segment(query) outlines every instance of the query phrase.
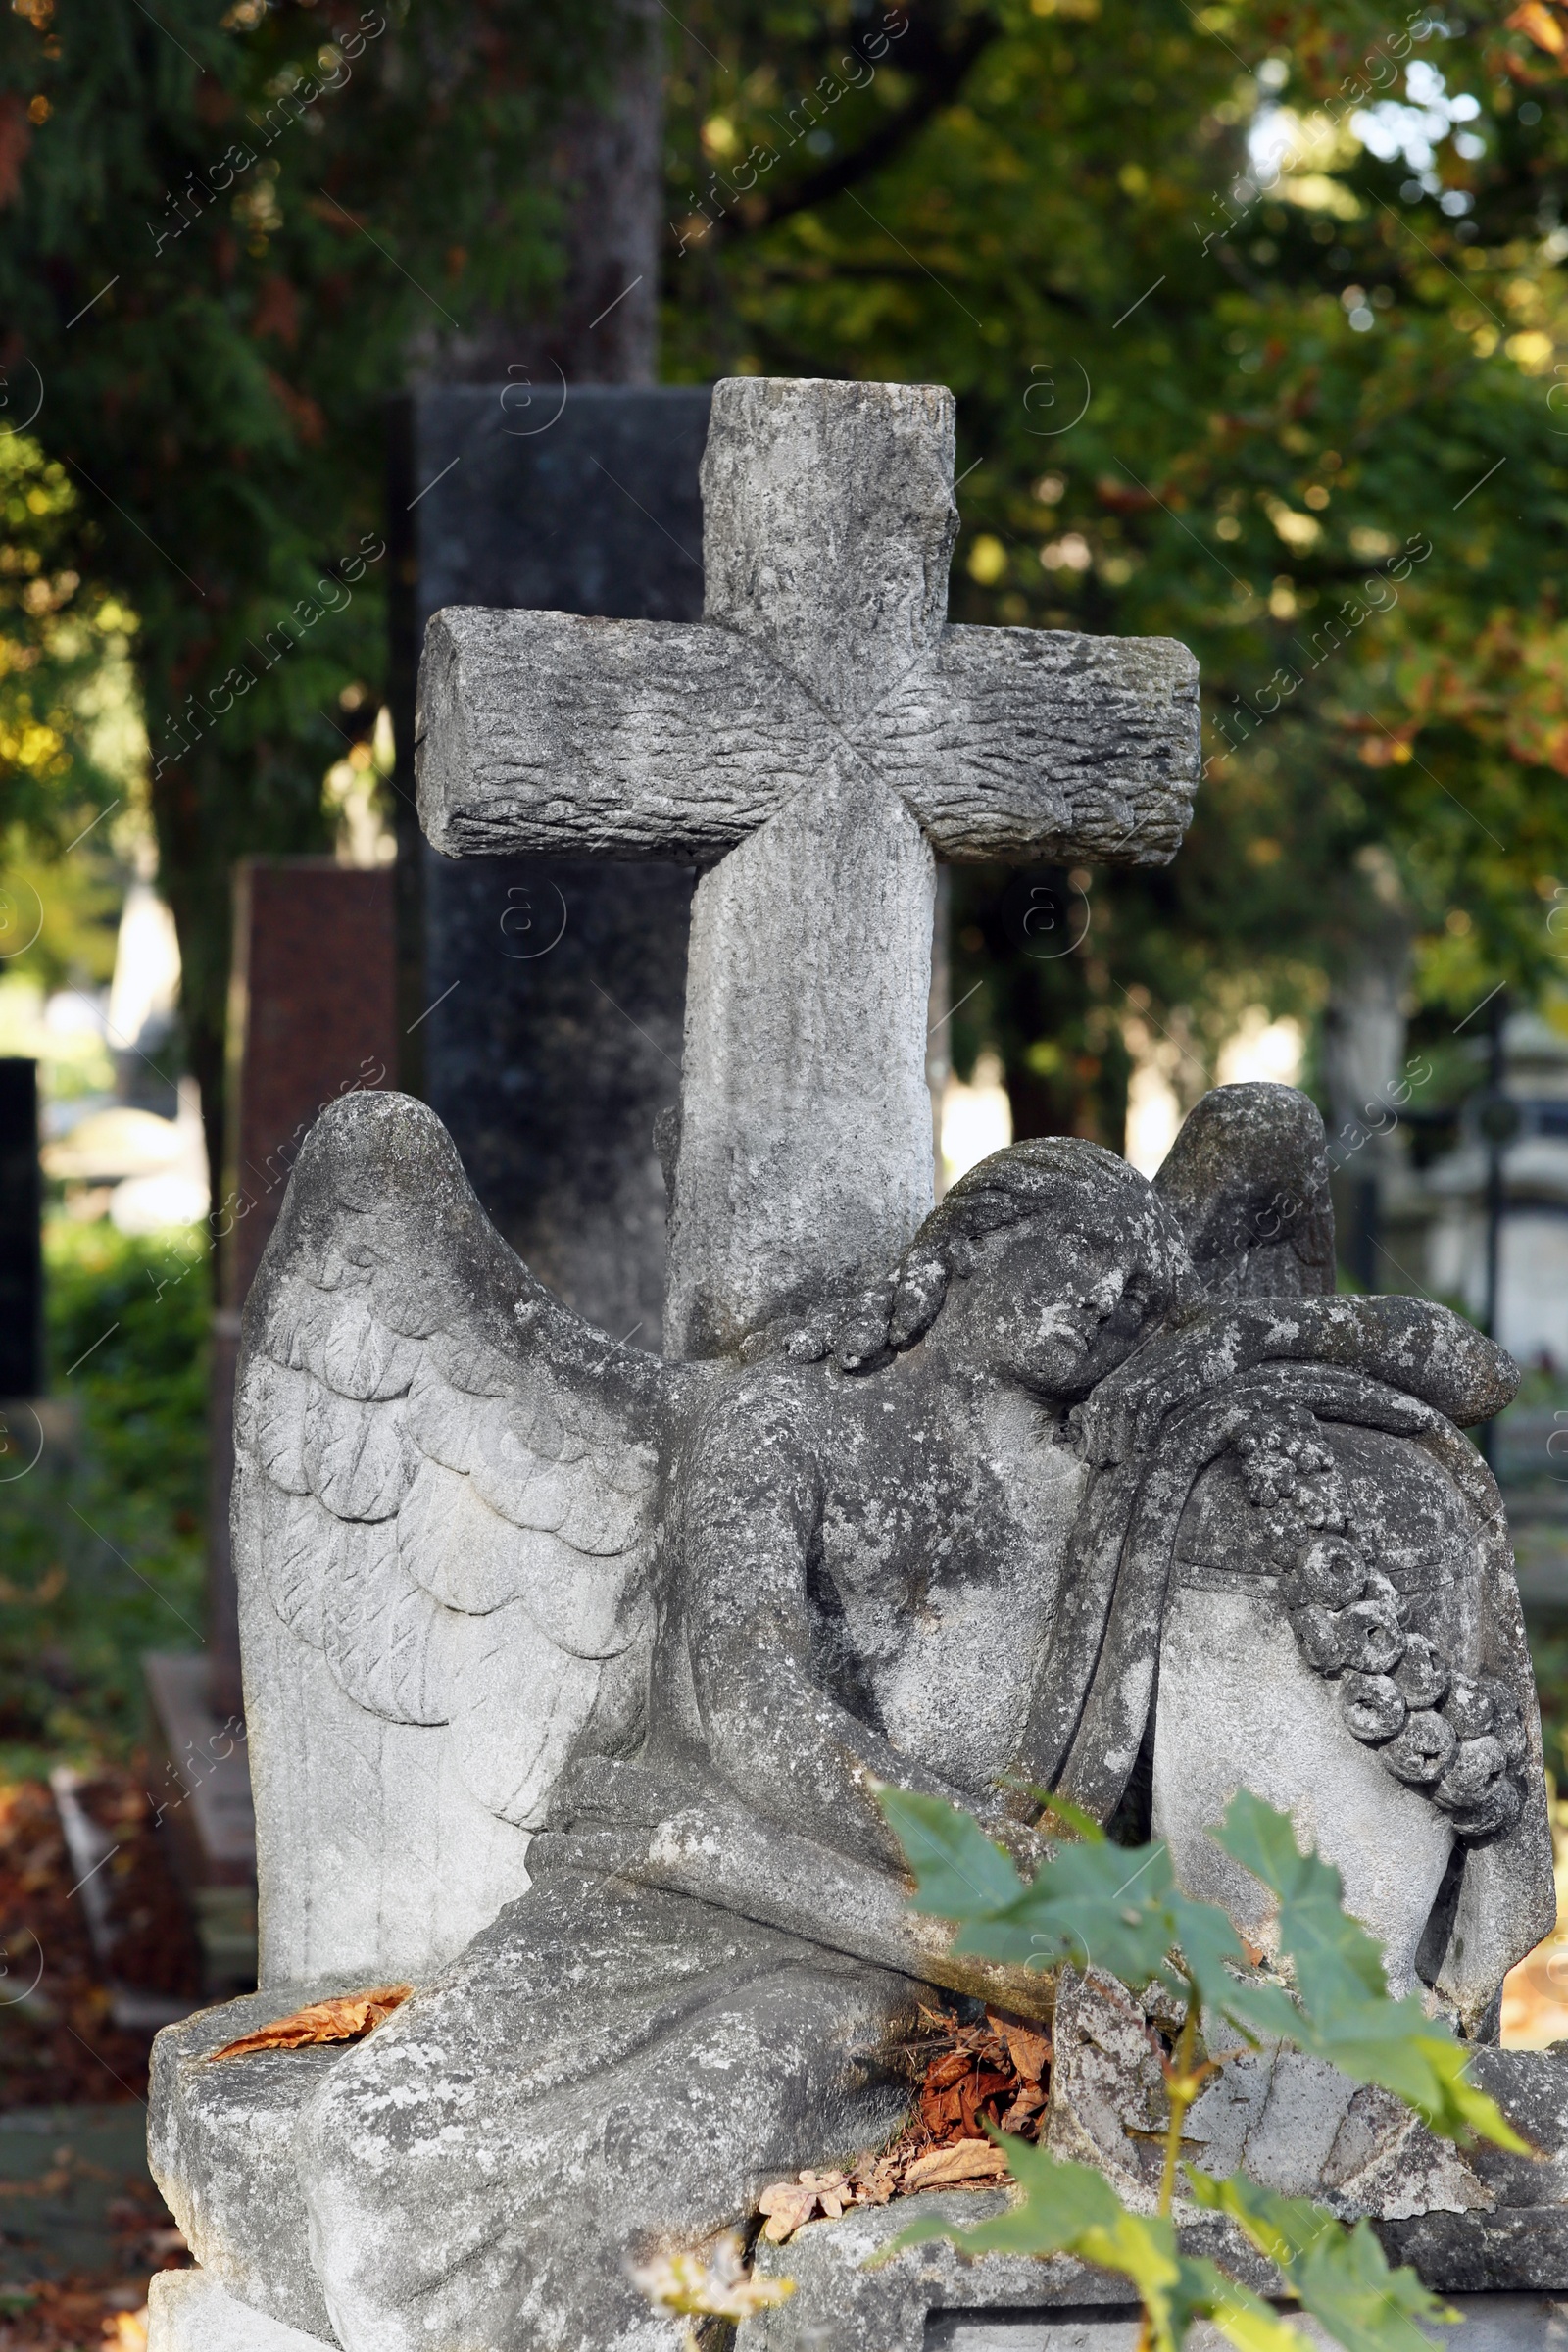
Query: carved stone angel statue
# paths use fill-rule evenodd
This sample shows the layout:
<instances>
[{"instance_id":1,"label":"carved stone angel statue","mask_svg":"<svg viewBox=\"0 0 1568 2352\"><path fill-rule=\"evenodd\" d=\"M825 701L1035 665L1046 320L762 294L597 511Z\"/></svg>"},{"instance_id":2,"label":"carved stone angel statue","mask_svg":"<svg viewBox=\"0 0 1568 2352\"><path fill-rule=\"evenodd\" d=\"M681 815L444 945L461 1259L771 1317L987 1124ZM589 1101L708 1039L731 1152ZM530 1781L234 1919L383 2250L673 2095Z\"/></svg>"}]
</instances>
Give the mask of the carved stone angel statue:
<instances>
[{"instance_id":1,"label":"carved stone angel statue","mask_svg":"<svg viewBox=\"0 0 1568 2352\"><path fill-rule=\"evenodd\" d=\"M436 1119L397 1095L347 1099L311 1131L245 1316L234 1520L263 1869L263 1992L162 2036L153 2109L157 2172L200 2259L238 2299L344 2352L587 2352L675 2344L629 2281L627 2260L739 2221L767 2180L876 2144L907 2099L897 2048L932 1984L1045 2014L1044 1981L953 1956L940 1927L911 1919L877 1788L918 1788L969 1808L1022 1859L1040 1848L1028 1784L1055 1787L1124 1835L1163 1834L1183 1879L1266 1942L1269 1923L1203 1832L1239 1785L1292 1807L1386 1947L1391 1977L1485 2036L1503 1976L1554 1917L1539 1725L1497 1491L1462 1429L1506 1403L1516 1376L1496 1348L1444 1308L1407 1298L1335 1298L1326 1159L1316 1111L1287 1088L1237 1085L1204 1098L1153 1184L1093 1143L1049 1138L1000 1152L956 1183L877 1283L818 1296L726 1354L672 1364L609 1342L548 1295L490 1228ZM209 2066L207 2052L301 2000L396 1977L416 1991L365 2043Z\"/></svg>"}]
</instances>

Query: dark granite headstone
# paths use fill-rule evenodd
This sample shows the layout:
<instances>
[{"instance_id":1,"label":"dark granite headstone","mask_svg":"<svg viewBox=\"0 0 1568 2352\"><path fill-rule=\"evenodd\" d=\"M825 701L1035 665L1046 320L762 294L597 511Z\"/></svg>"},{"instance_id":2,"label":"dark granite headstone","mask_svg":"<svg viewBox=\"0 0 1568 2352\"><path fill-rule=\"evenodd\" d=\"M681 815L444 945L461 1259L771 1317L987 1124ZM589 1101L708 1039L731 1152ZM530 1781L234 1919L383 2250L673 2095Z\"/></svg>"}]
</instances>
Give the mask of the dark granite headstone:
<instances>
[{"instance_id":1,"label":"dark granite headstone","mask_svg":"<svg viewBox=\"0 0 1568 2352\"><path fill-rule=\"evenodd\" d=\"M697 477L710 404L707 387L575 388L512 386L428 389L395 407L392 515L395 569L393 711L399 756L399 828L406 1086L422 1094L448 1126L486 1211L540 1277L599 1326L657 1350L662 1333L665 1196L652 1133L658 1112L677 1098L693 869L672 863L536 859L445 860L423 844L413 809L412 753L415 679L425 621L445 605L522 607L623 618L698 621L703 608L702 518Z\"/></svg>"},{"instance_id":2,"label":"dark granite headstone","mask_svg":"<svg viewBox=\"0 0 1568 2352\"><path fill-rule=\"evenodd\" d=\"M43 1389L42 1284L36 1063L27 1058L0 1057L0 1398L31 1398Z\"/></svg>"}]
</instances>

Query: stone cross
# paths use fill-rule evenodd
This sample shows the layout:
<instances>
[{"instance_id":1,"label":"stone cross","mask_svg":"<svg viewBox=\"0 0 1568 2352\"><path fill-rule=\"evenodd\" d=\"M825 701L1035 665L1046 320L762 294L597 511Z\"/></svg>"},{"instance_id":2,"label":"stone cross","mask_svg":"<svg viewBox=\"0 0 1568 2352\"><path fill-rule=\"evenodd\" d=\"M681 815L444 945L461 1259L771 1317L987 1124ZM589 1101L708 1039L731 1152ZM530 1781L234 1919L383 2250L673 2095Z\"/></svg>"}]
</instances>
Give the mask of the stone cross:
<instances>
[{"instance_id":1,"label":"stone cross","mask_svg":"<svg viewBox=\"0 0 1568 2352\"><path fill-rule=\"evenodd\" d=\"M701 864L689 956L682 1115L671 1217L665 1348L671 1356L713 1355L833 1289L881 1276L932 1205L930 1111L923 1071L936 859L1164 864L1180 847L1197 783L1200 729L1196 661L1175 641L946 624L948 569L958 523L953 489L955 400L945 387L741 377L716 386L703 466L705 617L700 624L613 622L548 612L451 608L430 620L421 666L416 734L420 821L442 853L690 857Z\"/></svg>"}]
</instances>

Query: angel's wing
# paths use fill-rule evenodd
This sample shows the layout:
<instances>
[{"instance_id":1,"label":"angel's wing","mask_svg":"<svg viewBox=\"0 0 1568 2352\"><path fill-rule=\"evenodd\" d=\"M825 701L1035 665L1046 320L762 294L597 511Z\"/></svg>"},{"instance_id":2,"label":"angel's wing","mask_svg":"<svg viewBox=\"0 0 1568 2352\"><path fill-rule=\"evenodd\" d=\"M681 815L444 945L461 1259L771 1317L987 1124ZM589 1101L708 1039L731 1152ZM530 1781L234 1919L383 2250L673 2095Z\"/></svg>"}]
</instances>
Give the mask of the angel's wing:
<instances>
[{"instance_id":1,"label":"angel's wing","mask_svg":"<svg viewBox=\"0 0 1568 2352\"><path fill-rule=\"evenodd\" d=\"M522 1855L553 1780L574 1748L625 1753L641 1738L652 1618L650 1584L660 1449L684 1374L597 1334L541 1287L485 1219L444 1127L424 1105L395 1094L356 1094L331 1106L310 1131L246 1309L237 1393L233 1518L261 1886L264 1983L364 1969L416 1976L458 1949L528 1882Z\"/></svg>"},{"instance_id":2,"label":"angel's wing","mask_svg":"<svg viewBox=\"0 0 1568 2352\"><path fill-rule=\"evenodd\" d=\"M1335 1235L1323 1120L1308 1097L1295 1088L1260 1081L1217 1087L1202 1098L1191 1112L1153 1181L1186 1235L1199 1279L1211 1298L1315 1296L1335 1290Z\"/></svg>"}]
</instances>

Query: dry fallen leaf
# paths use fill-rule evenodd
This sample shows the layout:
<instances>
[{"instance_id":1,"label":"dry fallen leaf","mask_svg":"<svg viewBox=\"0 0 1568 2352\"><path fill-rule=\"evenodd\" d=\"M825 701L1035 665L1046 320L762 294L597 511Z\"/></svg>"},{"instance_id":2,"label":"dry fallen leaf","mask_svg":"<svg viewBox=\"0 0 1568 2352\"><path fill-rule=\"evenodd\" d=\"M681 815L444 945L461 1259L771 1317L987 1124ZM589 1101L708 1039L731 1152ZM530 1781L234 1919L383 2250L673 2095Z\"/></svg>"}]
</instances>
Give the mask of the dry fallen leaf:
<instances>
[{"instance_id":1,"label":"dry fallen leaf","mask_svg":"<svg viewBox=\"0 0 1568 2352\"><path fill-rule=\"evenodd\" d=\"M858 2204L881 2206L889 2203L898 2191L900 2180L900 2166L892 2157L869 2156L858 2164L851 2178L854 2201Z\"/></svg>"},{"instance_id":2,"label":"dry fallen leaf","mask_svg":"<svg viewBox=\"0 0 1568 2352\"><path fill-rule=\"evenodd\" d=\"M759 2200L759 2210L767 2217L762 2234L771 2243L782 2244L819 2209L825 2218L838 2220L846 2208L858 2200L859 2190L840 2170L819 2175L809 2170L801 2173L796 2181L775 2183L763 2190Z\"/></svg>"},{"instance_id":3,"label":"dry fallen leaf","mask_svg":"<svg viewBox=\"0 0 1568 2352\"><path fill-rule=\"evenodd\" d=\"M1040 2085L1054 2053L1050 2036L1033 2028L988 2012L988 2021L1004 2041L1012 2064L1021 2081L1030 2085Z\"/></svg>"},{"instance_id":4,"label":"dry fallen leaf","mask_svg":"<svg viewBox=\"0 0 1568 2352\"><path fill-rule=\"evenodd\" d=\"M103 2321L103 2329L106 2352L147 2352L149 2310L144 2306L134 2312L119 2311Z\"/></svg>"},{"instance_id":5,"label":"dry fallen leaf","mask_svg":"<svg viewBox=\"0 0 1568 2352\"><path fill-rule=\"evenodd\" d=\"M984 2023L960 2024L951 2012L922 2011L923 2035L912 2050L916 2087L913 2107L890 2144L861 2154L849 2173L808 2171L765 2187L759 2201L766 2240L777 2245L788 2242L799 2229L819 2217L835 2219L854 2206L880 2206L927 2187L988 2185L1008 2178L1004 2155L986 2134L996 2125L1033 2143L1045 2127L1052 2047L1050 2036L1028 2022L988 2010Z\"/></svg>"},{"instance_id":6,"label":"dry fallen leaf","mask_svg":"<svg viewBox=\"0 0 1568 2352\"><path fill-rule=\"evenodd\" d=\"M937 2186L1004 2180L1009 2176L1004 2151L988 2140L964 2139L915 2158L906 2170L903 2185L906 2194Z\"/></svg>"},{"instance_id":7,"label":"dry fallen leaf","mask_svg":"<svg viewBox=\"0 0 1568 2352\"><path fill-rule=\"evenodd\" d=\"M781 2182L764 2189L759 2201L759 2210L766 2217L761 2234L770 2243L783 2244L813 2215L816 2205L815 2191L797 2182Z\"/></svg>"},{"instance_id":8,"label":"dry fallen leaf","mask_svg":"<svg viewBox=\"0 0 1568 2352\"><path fill-rule=\"evenodd\" d=\"M355 1994L338 1996L309 2005L212 2053L214 2061L269 2050L356 2041L366 2036L409 1998L413 1988L405 1984Z\"/></svg>"}]
</instances>

